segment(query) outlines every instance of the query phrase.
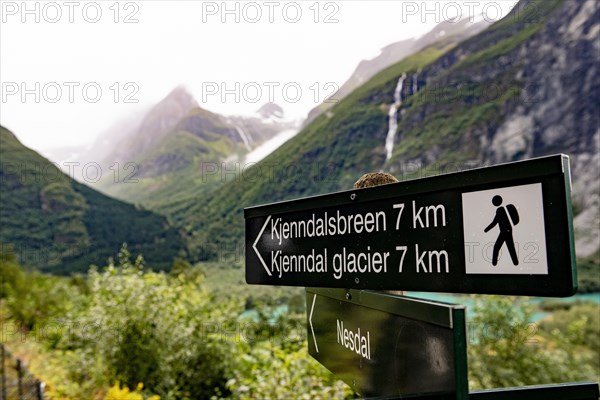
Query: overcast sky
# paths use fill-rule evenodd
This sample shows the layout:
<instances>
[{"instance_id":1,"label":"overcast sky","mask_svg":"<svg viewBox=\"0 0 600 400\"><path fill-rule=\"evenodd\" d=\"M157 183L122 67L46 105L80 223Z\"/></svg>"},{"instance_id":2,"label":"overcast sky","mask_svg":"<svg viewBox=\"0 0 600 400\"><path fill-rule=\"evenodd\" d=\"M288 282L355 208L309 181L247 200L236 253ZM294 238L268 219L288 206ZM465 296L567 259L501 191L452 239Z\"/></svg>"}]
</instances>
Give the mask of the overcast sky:
<instances>
[{"instance_id":1,"label":"overcast sky","mask_svg":"<svg viewBox=\"0 0 600 400\"><path fill-rule=\"evenodd\" d=\"M444 20L455 19L458 12L466 19L471 11L489 20L498 20L515 5L516 0L480 1L256 1L130 1L30 1L26 2L1 0L0 77L1 84L0 123L14 132L24 144L37 150L91 143L101 131L132 112L150 107L179 85L186 87L203 107L222 114L251 114L269 99L281 105L289 117L302 118L347 79L361 60L375 57L381 48L393 42L422 35Z\"/></svg>"}]
</instances>

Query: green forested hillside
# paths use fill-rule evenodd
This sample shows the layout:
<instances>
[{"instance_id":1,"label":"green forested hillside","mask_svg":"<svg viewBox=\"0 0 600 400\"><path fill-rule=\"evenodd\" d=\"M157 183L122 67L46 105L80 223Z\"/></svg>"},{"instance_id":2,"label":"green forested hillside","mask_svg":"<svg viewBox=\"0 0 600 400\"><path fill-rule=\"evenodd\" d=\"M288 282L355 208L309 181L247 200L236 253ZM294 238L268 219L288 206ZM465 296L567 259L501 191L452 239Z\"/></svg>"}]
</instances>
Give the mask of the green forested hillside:
<instances>
[{"instance_id":1,"label":"green forested hillside","mask_svg":"<svg viewBox=\"0 0 600 400\"><path fill-rule=\"evenodd\" d=\"M202 174L202 162L209 162L214 164L230 155L239 154L244 151L243 145L235 140L240 140L234 127L221 116L200 108L194 108L175 125L162 139L145 151L130 159L131 165L135 165L135 170L129 170L127 179L116 182L113 178L108 176L99 183L99 188L110 195L128 202L134 202L168 215L172 208L177 206L180 200L192 197L196 193L210 189L219 182L213 179L207 180Z\"/></svg>"},{"instance_id":2,"label":"green forested hillside","mask_svg":"<svg viewBox=\"0 0 600 400\"><path fill-rule=\"evenodd\" d=\"M502 127L516 111L535 106L543 107L544 102L552 99L538 96L537 101L528 103L521 99L534 77L525 77L539 60L529 60L520 53L532 46L563 46L547 33L555 28L552 24L567 24L579 10L575 4L559 1L536 3L522 1L510 15L479 34L456 46L433 45L379 73L305 128L300 133L236 182L229 183L207 196L198 196L175 214L174 221L193 233L190 242L192 254L201 259L216 257L215 248L224 247L232 248L234 243L240 243L243 235L243 207L351 188L353 183L364 173L383 169L393 172L400 180L444 172L448 166L453 171L467 162L479 166L553 153L559 150L572 154L581 150L565 146L561 149L546 144L533 135L543 136L545 132L530 132L525 128L507 128L509 136L522 136L527 148L505 149L503 143L495 144L494 140L499 138ZM407 77L402 92L403 102L398 114L398 127L392 159L386 161L385 143L388 126L388 112L398 80L404 73ZM591 102L585 101L577 106L589 113ZM593 60L584 52L582 62L590 64ZM591 132L579 133L587 141ZM560 9L568 20L559 18ZM565 97L576 95L565 91ZM576 47L577 39L568 46ZM544 78L535 76L536 83ZM418 170L408 170L409 164Z\"/></svg>"},{"instance_id":3,"label":"green forested hillside","mask_svg":"<svg viewBox=\"0 0 600 400\"><path fill-rule=\"evenodd\" d=\"M496 106L492 103L484 105L485 110L472 110L454 115L451 107L460 108L462 101L454 101L445 110L437 111L444 106L435 101L431 105L421 100L428 93L427 70L431 76L447 74L454 59L461 58L462 65L468 63L468 56L477 57L478 52L493 47L505 37L513 37L514 33L499 23L453 49L434 45L382 71L341 101L327 113L321 115L290 141L256 167L255 172L247 175L253 178L226 185L208 198L201 197L177 214L174 221L183 224L196 234L191 243L200 258L209 258L214 256L205 243L222 240L224 246L241 239L243 230L242 207L309 195L347 189L364 173L379 170L386 164L384 148L388 125L388 112L399 77L405 74L410 77L421 70L421 78L416 78L421 90L411 94L412 83L402 92L407 98L400 112L399 135L406 137L414 136L414 140L402 140L394 152L394 156L385 167L393 168L394 161L410 152L421 154L447 140L447 131L451 130L458 139L473 126L479 124L496 124L501 115L493 116ZM427 118L426 124L404 133L404 111ZM473 156L468 147L456 149L449 149L456 159L468 159ZM448 65L436 74L433 70L439 63ZM511 19L513 31L520 26ZM474 99L464 99L467 104ZM222 226L229 228L222 232Z\"/></svg>"},{"instance_id":4,"label":"green forested hillside","mask_svg":"<svg viewBox=\"0 0 600 400\"><path fill-rule=\"evenodd\" d=\"M375 58L361 61L349 79L341 85L339 89L331 98L342 99L376 74L384 69L425 48L443 39L447 43L458 43L478 33L490 25L491 21L482 20L474 23L470 18L465 18L459 21L442 21L434 28L426 34L417 38L411 38L390 44L381 49L381 53ZM308 125L311 122L319 115L331 108L334 103L329 102L325 102L312 109L309 113L304 125Z\"/></svg>"},{"instance_id":5,"label":"green forested hillside","mask_svg":"<svg viewBox=\"0 0 600 400\"><path fill-rule=\"evenodd\" d=\"M142 253L158 269L170 268L173 258L183 251L183 242L178 230L170 226L164 218L152 212L115 200L73 180L63 173L53 164L35 152L22 145L12 132L0 126L0 221L0 242L5 253L12 253L25 265L56 273L67 273L87 270L90 264L101 263L114 253L126 242L134 254Z\"/></svg>"},{"instance_id":6,"label":"green forested hillside","mask_svg":"<svg viewBox=\"0 0 600 400\"><path fill-rule=\"evenodd\" d=\"M91 186L117 199L143 206L164 215L169 216L200 193L210 191L222 184L219 174L209 174L204 171L213 171L227 159L240 164L247 153L282 131L293 127L295 122L283 120L283 110L279 118L270 119L266 116L243 117L225 116L201 108L191 94L182 87L178 87L148 111L137 127L123 134L123 138L114 144L111 153L101 157L102 168L113 172ZM79 161L83 164L96 159L93 149Z\"/></svg>"},{"instance_id":7,"label":"green forested hillside","mask_svg":"<svg viewBox=\"0 0 600 400\"><path fill-rule=\"evenodd\" d=\"M384 143L387 131L387 107L383 107L382 103L389 103L392 96L387 90L390 83L395 83L397 71L418 70L435 59L448 48L443 45L430 47L383 71L344 99L327 113L320 116L291 140L235 181L229 183L205 196L200 195L173 216L175 223L181 224L193 234L189 242L193 256L204 258L216 257L219 248L231 248L241 239L243 232L243 207L297 197L350 188L363 171L379 170L385 159Z\"/></svg>"}]
</instances>

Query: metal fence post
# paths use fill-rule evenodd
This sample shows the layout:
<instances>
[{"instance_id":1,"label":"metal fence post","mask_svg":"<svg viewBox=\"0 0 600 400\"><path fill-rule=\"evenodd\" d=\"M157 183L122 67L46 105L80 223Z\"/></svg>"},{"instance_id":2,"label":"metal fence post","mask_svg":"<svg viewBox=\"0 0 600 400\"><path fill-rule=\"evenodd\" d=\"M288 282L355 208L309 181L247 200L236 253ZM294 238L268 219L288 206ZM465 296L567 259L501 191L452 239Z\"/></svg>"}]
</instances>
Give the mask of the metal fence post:
<instances>
[{"instance_id":1,"label":"metal fence post","mask_svg":"<svg viewBox=\"0 0 600 400\"><path fill-rule=\"evenodd\" d=\"M1 390L0 394L1 396L1 400L7 400L6 380L5 365L5 350L4 345L0 345L0 378Z\"/></svg>"},{"instance_id":2,"label":"metal fence post","mask_svg":"<svg viewBox=\"0 0 600 400\"><path fill-rule=\"evenodd\" d=\"M18 396L19 400L23 400L23 391L22 380L23 376L22 369L21 360L17 358L16 361L16 367L18 379Z\"/></svg>"},{"instance_id":3,"label":"metal fence post","mask_svg":"<svg viewBox=\"0 0 600 400\"><path fill-rule=\"evenodd\" d=\"M36 388L37 400L44 400L43 389L43 384L41 381L37 380L36 381Z\"/></svg>"}]
</instances>

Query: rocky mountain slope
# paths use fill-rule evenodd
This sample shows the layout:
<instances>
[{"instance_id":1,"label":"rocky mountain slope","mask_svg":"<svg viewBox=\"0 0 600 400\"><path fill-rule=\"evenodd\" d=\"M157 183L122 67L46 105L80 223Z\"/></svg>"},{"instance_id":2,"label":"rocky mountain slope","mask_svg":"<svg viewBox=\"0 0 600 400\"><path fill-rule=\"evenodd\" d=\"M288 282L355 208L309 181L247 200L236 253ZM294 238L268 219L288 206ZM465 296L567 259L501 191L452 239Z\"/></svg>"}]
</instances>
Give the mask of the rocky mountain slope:
<instances>
[{"instance_id":1,"label":"rocky mountain slope","mask_svg":"<svg viewBox=\"0 0 600 400\"><path fill-rule=\"evenodd\" d=\"M395 42L381 49L381 53L372 59L361 61L350 77L331 97L332 99L341 100L358 87L366 82L377 73L411 55L416 53L433 44L444 41L448 44L457 43L477 34L491 24L484 19L476 22L467 17L459 21L443 21L423 36ZM310 111L304 125L308 125L319 115L332 107L334 103L330 102L324 102Z\"/></svg>"},{"instance_id":2,"label":"rocky mountain slope","mask_svg":"<svg viewBox=\"0 0 600 400\"><path fill-rule=\"evenodd\" d=\"M393 158L384 165L387 170L398 171L405 165L427 166L449 164L467 158L488 165L562 152L570 155L574 182L573 199L578 213L574 223L577 230L577 248L579 256L587 256L598 249L600 236L598 215L600 186L600 117L597 109L600 104L599 60L600 44L600 11L597 2L554 1L545 3L521 2L517 10L495 26L450 52L423 70L419 79L425 89L414 96L408 93L402 112ZM427 148L423 148L423 137L429 137ZM480 43L490 43L482 49Z\"/></svg>"},{"instance_id":3,"label":"rocky mountain slope","mask_svg":"<svg viewBox=\"0 0 600 400\"><path fill-rule=\"evenodd\" d=\"M132 203L139 204L168 215L185 201L203 191L210 191L226 182L218 175L202 173L229 164L236 169L244 160L244 156L284 131L296 128L297 122L286 120L282 108L272 103L264 104L254 116L225 116L211 112L200 107L192 95L184 87L177 87L153 107L141 115L132 115L130 119L119 123L99 136L95 144L85 151L71 151L67 160L81 164L98 163L104 173L101 180L83 178L83 183L111 196ZM64 158L64 153L58 149L48 154ZM53 159L60 163L63 159Z\"/></svg>"},{"instance_id":4,"label":"rocky mountain slope","mask_svg":"<svg viewBox=\"0 0 600 400\"><path fill-rule=\"evenodd\" d=\"M572 158L577 252L580 257L597 254L599 233L599 143L600 139L598 62L600 19L599 4L594 1L553 1L545 2L521 1L508 16L477 35L455 46L439 43L428 47L376 75L306 127L295 137L257 166L253 178L227 184L207 197L200 196L175 215L175 220L193 232L190 242L196 244L193 250L198 258L215 258L215 248L243 242L243 207L349 188L362 173L384 169L392 172L401 180L561 152L569 154ZM398 110L393 117L398 126L390 131L389 109L395 102ZM208 242L218 244L209 248Z\"/></svg>"}]
</instances>

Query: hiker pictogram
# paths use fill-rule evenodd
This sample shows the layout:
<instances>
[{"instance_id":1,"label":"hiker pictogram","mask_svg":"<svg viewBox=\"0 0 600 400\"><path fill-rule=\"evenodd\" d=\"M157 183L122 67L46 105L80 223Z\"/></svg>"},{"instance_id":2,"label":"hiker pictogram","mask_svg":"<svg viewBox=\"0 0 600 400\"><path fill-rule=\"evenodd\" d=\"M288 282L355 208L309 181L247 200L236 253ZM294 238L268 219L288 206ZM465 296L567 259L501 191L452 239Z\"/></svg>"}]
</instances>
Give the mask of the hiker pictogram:
<instances>
[{"instance_id":1,"label":"hiker pictogram","mask_svg":"<svg viewBox=\"0 0 600 400\"><path fill-rule=\"evenodd\" d=\"M544 208L544 197L541 183L525 184L463 193L462 198L463 235L465 248L465 270L467 274L548 275L548 265Z\"/></svg>"},{"instance_id":2,"label":"hiker pictogram","mask_svg":"<svg viewBox=\"0 0 600 400\"><path fill-rule=\"evenodd\" d=\"M494 245L493 250L492 265L497 266L499 254L501 248L505 243L513 263L516 267L519 263L515 247L512 230L513 226L519 224L519 215L516 207L512 204L510 204L505 207L502 206L503 200L500 195L495 195L492 199L492 203L496 208L496 213L493 220L484 230L486 233L497 225L500 231L497 239Z\"/></svg>"}]
</instances>

